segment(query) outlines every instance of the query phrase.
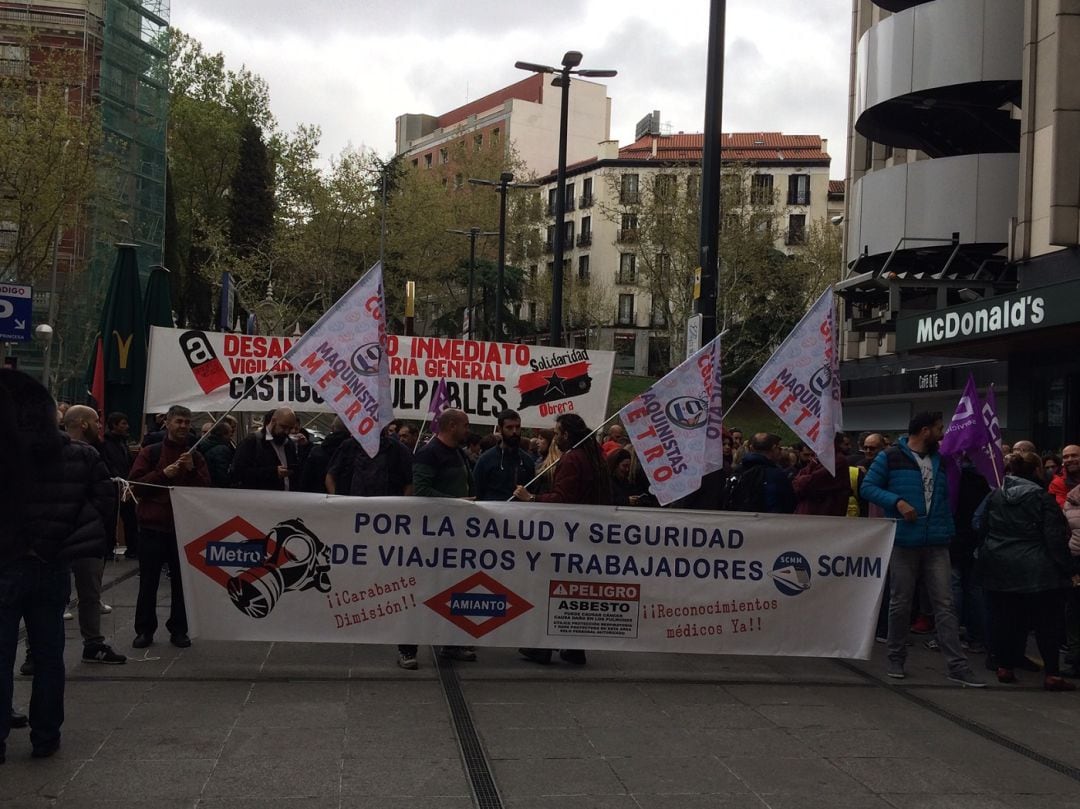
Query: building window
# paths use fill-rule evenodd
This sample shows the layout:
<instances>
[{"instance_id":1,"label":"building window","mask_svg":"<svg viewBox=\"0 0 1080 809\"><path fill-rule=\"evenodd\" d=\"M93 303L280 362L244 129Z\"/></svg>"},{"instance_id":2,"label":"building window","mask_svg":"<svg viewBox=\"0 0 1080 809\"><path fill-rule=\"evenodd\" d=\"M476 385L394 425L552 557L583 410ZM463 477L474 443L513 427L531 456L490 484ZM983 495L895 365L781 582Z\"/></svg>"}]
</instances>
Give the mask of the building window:
<instances>
[{"instance_id":1,"label":"building window","mask_svg":"<svg viewBox=\"0 0 1080 809\"><path fill-rule=\"evenodd\" d=\"M424 160L425 168L429 168L432 166L433 156L430 152L424 155Z\"/></svg>"},{"instance_id":2,"label":"building window","mask_svg":"<svg viewBox=\"0 0 1080 809\"><path fill-rule=\"evenodd\" d=\"M636 242L638 237L638 217L634 214L626 214L624 213L621 218L621 226L616 238L620 242L629 243Z\"/></svg>"},{"instance_id":3,"label":"building window","mask_svg":"<svg viewBox=\"0 0 1080 809\"><path fill-rule=\"evenodd\" d=\"M806 216L802 214L794 214L789 216L788 229L786 243L790 245L804 244L806 236L805 230L806 224Z\"/></svg>"},{"instance_id":4,"label":"building window","mask_svg":"<svg viewBox=\"0 0 1080 809\"><path fill-rule=\"evenodd\" d=\"M583 181L582 195L581 200L580 207L584 208L589 207L593 204L593 178L585 178Z\"/></svg>"},{"instance_id":5,"label":"building window","mask_svg":"<svg viewBox=\"0 0 1080 809\"><path fill-rule=\"evenodd\" d=\"M592 241L591 228L591 216L584 216L581 221L581 230L578 239L578 247L586 247L590 245Z\"/></svg>"},{"instance_id":6,"label":"building window","mask_svg":"<svg viewBox=\"0 0 1080 809\"><path fill-rule=\"evenodd\" d=\"M671 256L664 253L658 253L656 256L656 261L655 265L659 273L663 274L671 271Z\"/></svg>"},{"instance_id":7,"label":"building window","mask_svg":"<svg viewBox=\"0 0 1080 809\"><path fill-rule=\"evenodd\" d=\"M529 277L531 282L535 284L538 278L538 265L530 265L529 272Z\"/></svg>"},{"instance_id":8,"label":"building window","mask_svg":"<svg viewBox=\"0 0 1080 809\"><path fill-rule=\"evenodd\" d=\"M628 294L624 293L619 295L617 320L619 325L634 325L635 321L634 314L634 296L632 293Z\"/></svg>"},{"instance_id":9,"label":"building window","mask_svg":"<svg viewBox=\"0 0 1080 809\"><path fill-rule=\"evenodd\" d=\"M573 246L574 228L574 221L564 221L564 246Z\"/></svg>"},{"instance_id":10,"label":"building window","mask_svg":"<svg viewBox=\"0 0 1080 809\"><path fill-rule=\"evenodd\" d=\"M557 188L553 188L548 191L547 214L551 216L555 215L557 198Z\"/></svg>"},{"instance_id":11,"label":"building window","mask_svg":"<svg viewBox=\"0 0 1080 809\"><path fill-rule=\"evenodd\" d=\"M621 177L620 194L620 202L624 204L635 204L639 202L639 175L635 174L623 174Z\"/></svg>"},{"instance_id":12,"label":"building window","mask_svg":"<svg viewBox=\"0 0 1080 809\"><path fill-rule=\"evenodd\" d=\"M412 165L414 168L418 168L419 164L419 158L414 158L412 161Z\"/></svg>"},{"instance_id":13,"label":"building window","mask_svg":"<svg viewBox=\"0 0 1080 809\"><path fill-rule=\"evenodd\" d=\"M528 319L531 324L535 326L537 319L537 306L536 302L528 302Z\"/></svg>"},{"instance_id":14,"label":"building window","mask_svg":"<svg viewBox=\"0 0 1080 809\"><path fill-rule=\"evenodd\" d=\"M667 174L657 174L654 180L654 196L659 199L668 200L673 198L676 185L676 179L675 175Z\"/></svg>"},{"instance_id":15,"label":"building window","mask_svg":"<svg viewBox=\"0 0 1080 809\"><path fill-rule=\"evenodd\" d=\"M494 128L491 132L490 142L491 141L492 148L498 148L500 144L500 128Z\"/></svg>"},{"instance_id":16,"label":"building window","mask_svg":"<svg viewBox=\"0 0 1080 809\"><path fill-rule=\"evenodd\" d=\"M546 236L544 248L545 252L552 252L553 250L555 227L554 225L548 225L546 229Z\"/></svg>"},{"instance_id":17,"label":"building window","mask_svg":"<svg viewBox=\"0 0 1080 809\"><path fill-rule=\"evenodd\" d=\"M590 279L590 258L588 254L579 256L578 262L578 280L584 284L588 284Z\"/></svg>"},{"instance_id":18,"label":"building window","mask_svg":"<svg viewBox=\"0 0 1080 809\"><path fill-rule=\"evenodd\" d=\"M449 161L449 156L447 148L444 147L439 149L439 158L440 164L446 165Z\"/></svg>"},{"instance_id":19,"label":"building window","mask_svg":"<svg viewBox=\"0 0 1080 809\"><path fill-rule=\"evenodd\" d=\"M741 175L735 173L722 175L722 202L724 207L738 207L742 205L744 201L744 189Z\"/></svg>"},{"instance_id":20,"label":"building window","mask_svg":"<svg viewBox=\"0 0 1080 809\"><path fill-rule=\"evenodd\" d=\"M17 223L10 221L0 221L0 251L13 251L17 242L18 232L18 227Z\"/></svg>"},{"instance_id":21,"label":"building window","mask_svg":"<svg viewBox=\"0 0 1080 809\"><path fill-rule=\"evenodd\" d=\"M483 133L475 134L473 139L474 145L474 151L479 152L483 145Z\"/></svg>"},{"instance_id":22,"label":"building window","mask_svg":"<svg viewBox=\"0 0 1080 809\"><path fill-rule=\"evenodd\" d=\"M807 174L794 174L789 176L788 181L788 205L810 205L810 176Z\"/></svg>"},{"instance_id":23,"label":"building window","mask_svg":"<svg viewBox=\"0 0 1080 809\"><path fill-rule=\"evenodd\" d=\"M771 205L774 200L773 191L773 175L769 174L756 174L752 176L751 191L751 204Z\"/></svg>"},{"instance_id":24,"label":"building window","mask_svg":"<svg viewBox=\"0 0 1080 809\"><path fill-rule=\"evenodd\" d=\"M700 198L700 174L692 173L687 176L687 198L692 201Z\"/></svg>"},{"instance_id":25,"label":"building window","mask_svg":"<svg viewBox=\"0 0 1080 809\"><path fill-rule=\"evenodd\" d=\"M616 280L620 284L632 284L636 282L636 254L632 253L622 253L620 256L620 261L618 274Z\"/></svg>"},{"instance_id":26,"label":"building window","mask_svg":"<svg viewBox=\"0 0 1080 809\"><path fill-rule=\"evenodd\" d=\"M668 314L667 309L667 302L661 295L654 293L652 296L652 304L650 322L653 327L666 327Z\"/></svg>"},{"instance_id":27,"label":"building window","mask_svg":"<svg viewBox=\"0 0 1080 809\"><path fill-rule=\"evenodd\" d=\"M571 211L575 210L575 183L567 183L565 187L565 211Z\"/></svg>"}]
</instances>

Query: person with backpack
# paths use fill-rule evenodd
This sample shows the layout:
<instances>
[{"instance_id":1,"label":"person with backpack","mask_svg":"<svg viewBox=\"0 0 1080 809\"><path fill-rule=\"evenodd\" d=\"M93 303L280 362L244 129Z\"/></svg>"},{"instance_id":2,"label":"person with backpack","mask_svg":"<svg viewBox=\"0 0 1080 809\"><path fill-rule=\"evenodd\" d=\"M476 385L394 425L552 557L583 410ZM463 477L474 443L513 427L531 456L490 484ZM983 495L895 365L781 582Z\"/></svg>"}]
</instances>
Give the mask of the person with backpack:
<instances>
[{"instance_id":1,"label":"person with backpack","mask_svg":"<svg viewBox=\"0 0 1080 809\"><path fill-rule=\"evenodd\" d=\"M778 464L781 440L779 436L769 433L755 433L749 443L749 450L743 455L741 464L729 480L724 498L724 509L730 511L789 514L796 512L796 497L792 484L784 470Z\"/></svg>"}]
</instances>

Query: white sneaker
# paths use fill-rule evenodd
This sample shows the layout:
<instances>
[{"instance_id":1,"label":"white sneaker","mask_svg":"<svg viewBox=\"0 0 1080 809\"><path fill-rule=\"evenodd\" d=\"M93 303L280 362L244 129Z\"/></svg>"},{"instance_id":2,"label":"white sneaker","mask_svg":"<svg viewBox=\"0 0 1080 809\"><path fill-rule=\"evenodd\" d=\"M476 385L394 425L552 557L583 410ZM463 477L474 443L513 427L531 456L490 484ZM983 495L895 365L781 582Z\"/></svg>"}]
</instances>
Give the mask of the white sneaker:
<instances>
[{"instance_id":1,"label":"white sneaker","mask_svg":"<svg viewBox=\"0 0 1080 809\"><path fill-rule=\"evenodd\" d=\"M113 609L111 606L102 602L100 606L100 614L105 615L112 613Z\"/></svg>"},{"instance_id":2,"label":"white sneaker","mask_svg":"<svg viewBox=\"0 0 1080 809\"><path fill-rule=\"evenodd\" d=\"M63 620L68 621L73 620L74 616L72 612L68 611L65 611L63 615Z\"/></svg>"}]
</instances>

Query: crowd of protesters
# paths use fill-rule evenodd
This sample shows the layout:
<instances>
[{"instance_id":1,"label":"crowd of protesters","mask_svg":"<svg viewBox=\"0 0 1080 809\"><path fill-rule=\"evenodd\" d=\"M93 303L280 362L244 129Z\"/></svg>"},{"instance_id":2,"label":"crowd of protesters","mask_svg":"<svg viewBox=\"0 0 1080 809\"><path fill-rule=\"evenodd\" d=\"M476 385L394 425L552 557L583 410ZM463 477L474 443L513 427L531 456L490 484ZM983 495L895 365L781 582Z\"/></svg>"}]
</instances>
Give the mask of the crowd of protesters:
<instances>
[{"instance_id":1,"label":"crowd of protesters","mask_svg":"<svg viewBox=\"0 0 1080 809\"><path fill-rule=\"evenodd\" d=\"M626 507L659 506L625 429L619 423L600 433L573 413L558 416L551 428L526 432L516 411L505 410L492 433L475 433L464 411L447 408L431 426L394 420L382 432L377 453L371 458L336 418L326 436L318 437L288 407L272 410L242 439L238 421L230 416L195 427L187 407L172 406L133 452L130 422L124 413L109 413L104 431L94 410L80 406L57 408L44 388L15 370L0 374L0 417L15 439L0 468L0 496L9 519L0 526L0 585L15 596L0 604L0 700L11 700L18 624L26 623L28 653L21 672L34 677L29 719L12 708L9 720L0 711L0 764L9 728L30 725L34 756L49 756L58 748L63 714L63 618L74 572L84 662L122 664L127 659L107 645L100 626L102 566L121 536L123 555L140 566L133 647L146 648L156 642L159 578L168 575L170 595L166 628L173 646L190 647L169 490L173 486L212 486L359 496L406 496ZM1002 447L1006 472L1000 486L990 484L964 463L954 492L938 449L944 430L941 414L921 413L912 418L907 435L862 434L857 451L848 435L835 438L836 470L827 468L805 443L784 444L778 435L723 429L723 468L707 476L698 492L674 507L892 520L898 524L876 639L887 645L887 676L902 679L912 635L925 635L927 647L941 652L949 679L963 686L983 687L968 658L979 655L1001 683L1017 682L1017 671L1040 671L1047 691L1075 690L1066 677L1080 677L1080 446L1040 455L1029 440ZM566 664L585 665L584 650L519 649L532 663L549 664L555 651ZM447 646L438 653L461 662L477 660L473 647ZM417 669L416 645L398 646L398 666ZM138 489L137 498L117 495L119 479ZM1027 655L1028 635L1033 633L1041 664Z\"/></svg>"}]
</instances>

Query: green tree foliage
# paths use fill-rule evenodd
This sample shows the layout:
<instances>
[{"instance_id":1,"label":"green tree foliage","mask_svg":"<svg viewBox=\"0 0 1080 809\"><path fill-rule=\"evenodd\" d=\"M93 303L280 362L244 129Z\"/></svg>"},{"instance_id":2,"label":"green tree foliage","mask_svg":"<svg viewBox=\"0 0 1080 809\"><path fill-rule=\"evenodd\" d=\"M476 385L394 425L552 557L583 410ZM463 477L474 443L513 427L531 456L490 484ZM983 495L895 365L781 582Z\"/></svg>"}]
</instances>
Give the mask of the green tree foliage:
<instances>
[{"instance_id":1,"label":"green tree foliage","mask_svg":"<svg viewBox=\"0 0 1080 809\"><path fill-rule=\"evenodd\" d=\"M23 36L19 44L7 46L22 57L0 76L0 158L0 278L23 283L37 283L50 271L58 233L83 221L98 185L102 140L99 109L82 101L86 89L79 59L74 55L41 48L30 36Z\"/></svg>"},{"instance_id":2,"label":"green tree foliage","mask_svg":"<svg viewBox=\"0 0 1080 809\"><path fill-rule=\"evenodd\" d=\"M275 202L272 169L261 129L250 120L241 125L239 158L231 179L228 201L228 236L233 250L238 256L243 256L267 242L274 234Z\"/></svg>"},{"instance_id":3,"label":"green tree foliage","mask_svg":"<svg viewBox=\"0 0 1080 809\"><path fill-rule=\"evenodd\" d=\"M726 166L723 175L717 317L724 360L724 378L733 384L746 380L778 345L834 276L841 263L837 230L824 223L813 223L807 234L807 243L788 256L776 247L784 213L771 189L754 188L751 166ZM673 165L641 173L637 193L620 193L623 169L607 172L608 202L599 205L602 213L618 225L626 250L636 252L636 287L652 297L654 323L665 323L673 367L684 357L686 324L693 311L694 272L699 265L700 169Z\"/></svg>"}]
</instances>

